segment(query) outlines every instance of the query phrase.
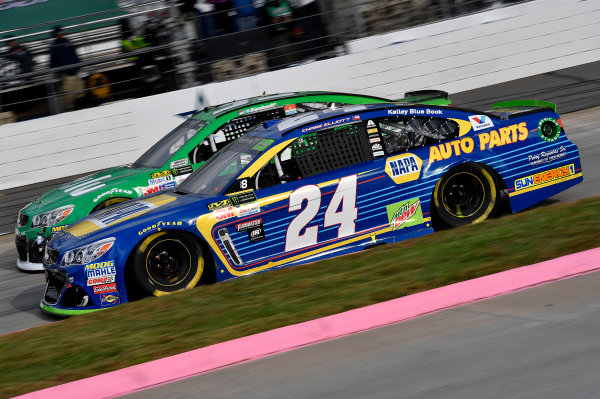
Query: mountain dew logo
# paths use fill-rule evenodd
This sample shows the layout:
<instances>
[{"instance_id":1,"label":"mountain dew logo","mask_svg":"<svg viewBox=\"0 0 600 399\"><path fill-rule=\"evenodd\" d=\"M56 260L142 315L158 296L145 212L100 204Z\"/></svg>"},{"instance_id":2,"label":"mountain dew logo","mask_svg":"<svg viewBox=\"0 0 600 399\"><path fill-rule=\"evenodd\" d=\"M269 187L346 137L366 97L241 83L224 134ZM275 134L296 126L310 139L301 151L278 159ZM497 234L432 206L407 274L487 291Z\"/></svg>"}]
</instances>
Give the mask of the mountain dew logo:
<instances>
[{"instance_id":1,"label":"mountain dew logo","mask_svg":"<svg viewBox=\"0 0 600 399\"><path fill-rule=\"evenodd\" d=\"M397 230L401 228L409 227L423 223L423 217L419 198L409 200L389 205L387 205L387 209L388 219L392 230Z\"/></svg>"}]
</instances>

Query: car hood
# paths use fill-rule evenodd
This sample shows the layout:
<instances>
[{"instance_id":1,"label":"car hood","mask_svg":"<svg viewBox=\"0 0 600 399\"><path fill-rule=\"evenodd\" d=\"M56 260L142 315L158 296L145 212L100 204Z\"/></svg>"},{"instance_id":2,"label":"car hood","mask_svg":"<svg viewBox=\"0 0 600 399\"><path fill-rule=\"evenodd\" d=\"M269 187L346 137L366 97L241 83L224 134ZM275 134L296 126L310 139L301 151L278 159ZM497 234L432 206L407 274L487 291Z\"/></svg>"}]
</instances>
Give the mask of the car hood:
<instances>
[{"instance_id":1,"label":"car hood","mask_svg":"<svg viewBox=\"0 0 600 399\"><path fill-rule=\"evenodd\" d=\"M133 192L129 195L123 195L129 197L133 196L138 196L128 180L135 176L143 174L149 178L150 174L153 169L145 168L132 168L128 165L111 168L88 175L63 184L47 192L36 198L28 205L24 208L24 212L31 214L36 214L62 206L71 204L82 201L89 202L90 210L101 201L93 202L93 199L105 192L113 188L121 188Z\"/></svg>"},{"instance_id":2,"label":"car hood","mask_svg":"<svg viewBox=\"0 0 600 399\"><path fill-rule=\"evenodd\" d=\"M189 226L195 223L195 219L198 215L198 209L207 209L206 204L210 203L213 197L205 197L194 194L181 195L175 192L167 192L153 195L121 204L95 213L80 220L50 241L50 247L61 251L71 249L109 237L114 237L122 234L129 229L139 230L158 220L174 220L183 221L182 226Z\"/></svg>"}]
</instances>

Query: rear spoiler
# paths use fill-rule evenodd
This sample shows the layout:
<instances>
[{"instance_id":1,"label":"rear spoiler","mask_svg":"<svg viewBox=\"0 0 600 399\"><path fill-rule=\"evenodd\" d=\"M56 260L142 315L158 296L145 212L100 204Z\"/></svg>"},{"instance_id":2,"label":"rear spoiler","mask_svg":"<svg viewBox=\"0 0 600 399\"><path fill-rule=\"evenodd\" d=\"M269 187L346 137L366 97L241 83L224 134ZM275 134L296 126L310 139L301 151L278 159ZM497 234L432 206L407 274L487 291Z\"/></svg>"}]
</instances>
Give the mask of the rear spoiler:
<instances>
[{"instance_id":1,"label":"rear spoiler","mask_svg":"<svg viewBox=\"0 0 600 399\"><path fill-rule=\"evenodd\" d=\"M425 102L432 105L450 105L451 103L449 96L447 92L439 90L417 90L415 91L406 92L404 97L400 99L396 100L396 102L411 103L421 103Z\"/></svg>"},{"instance_id":2,"label":"rear spoiler","mask_svg":"<svg viewBox=\"0 0 600 399\"><path fill-rule=\"evenodd\" d=\"M492 112L496 113L500 113L507 114L508 118L515 114L520 114L528 112L535 112L539 111L543 109L548 109L555 113L556 113L557 107L555 103L545 101L533 100L513 100L509 101L505 101L494 103L492 106Z\"/></svg>"}]
</instances>

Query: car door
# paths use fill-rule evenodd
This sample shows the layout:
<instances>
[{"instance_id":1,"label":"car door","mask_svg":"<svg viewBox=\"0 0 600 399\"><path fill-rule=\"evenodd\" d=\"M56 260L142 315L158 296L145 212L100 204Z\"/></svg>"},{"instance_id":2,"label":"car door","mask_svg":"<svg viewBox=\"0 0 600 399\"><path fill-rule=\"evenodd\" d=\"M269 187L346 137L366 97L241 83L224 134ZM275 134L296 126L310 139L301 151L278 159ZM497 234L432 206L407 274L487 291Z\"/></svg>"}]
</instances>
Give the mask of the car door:
<instances>
[{"instance_id":1,"label":"car door","mask_svg":"<svg viewBox=\"0 0 600 399\"><path fill-rule=\"evenodd\" d=\"M240 272L267 267L277 267L289 264L309 256L318 256L329 251L338 252L361 241L370 239L372 232L387 226L387 219L382 211L371 206L368 201L359 199L377 190L383 178L383 172L374 166L373 156L369 149L365 124L357 121L334 128L324 129L299 137L264 165L249 181L256 190L245 194L251 200L237 208L237 219L231 222L222 233L239 262L230 266Z\"/></svg>"}]
</instances>

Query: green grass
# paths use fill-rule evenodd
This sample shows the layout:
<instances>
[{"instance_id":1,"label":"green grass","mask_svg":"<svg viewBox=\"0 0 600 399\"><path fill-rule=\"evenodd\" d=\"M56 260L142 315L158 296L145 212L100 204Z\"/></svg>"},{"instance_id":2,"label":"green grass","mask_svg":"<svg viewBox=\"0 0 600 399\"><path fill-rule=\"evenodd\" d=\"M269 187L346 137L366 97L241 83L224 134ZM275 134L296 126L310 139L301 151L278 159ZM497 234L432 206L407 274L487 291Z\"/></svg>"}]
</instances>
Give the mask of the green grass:
<instances>
[{"instance_id":1,"label":"green grass","mask_svg":"<svg viewBox=\"0 0 600 399\"><path fill-rule=\"evenodd\" d=\"M307 265L259 274L160 298L150 298L122 305L110 310L73 317L63 321L0 337L0 397L11 396L86 377L236 338L360 307L429 289L600 246L600 197L572 203L539 208L466 227L445 231L393 245L378 247L368 251Z\"/></svg>"}]
</instances>

